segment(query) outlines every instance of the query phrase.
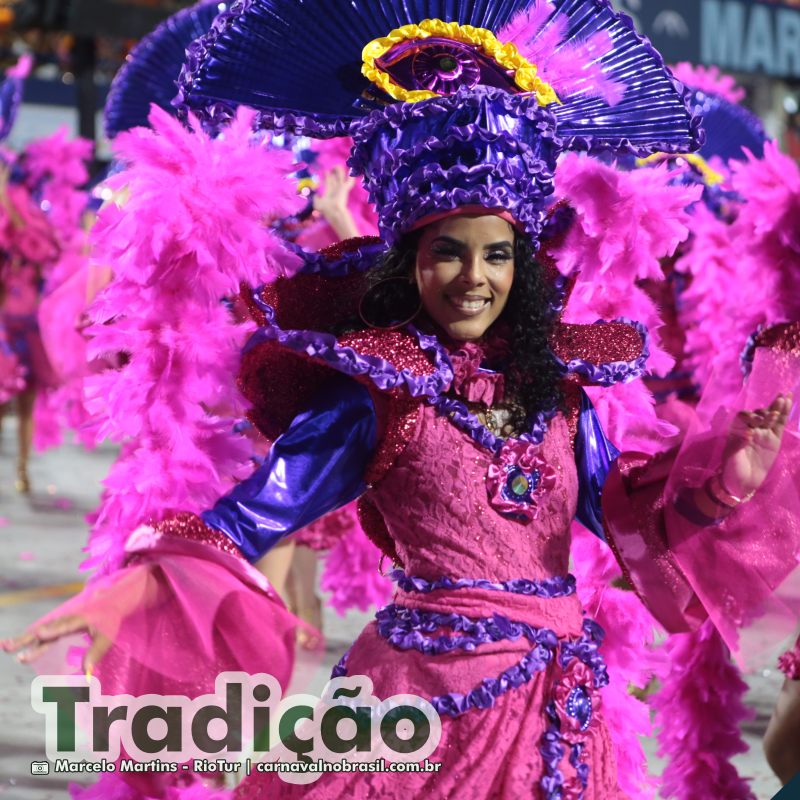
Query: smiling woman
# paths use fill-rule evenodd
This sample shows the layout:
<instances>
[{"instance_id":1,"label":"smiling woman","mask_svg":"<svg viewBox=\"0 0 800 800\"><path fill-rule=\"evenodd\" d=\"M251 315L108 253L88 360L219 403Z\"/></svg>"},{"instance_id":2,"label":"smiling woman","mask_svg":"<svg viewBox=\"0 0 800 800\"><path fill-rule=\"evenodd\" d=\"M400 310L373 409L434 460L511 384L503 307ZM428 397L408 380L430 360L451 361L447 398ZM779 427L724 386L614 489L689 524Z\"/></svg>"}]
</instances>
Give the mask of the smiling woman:
<instances>
[{"instance_id":1,"label":"smiling woman","mask_svg":"<svg viewBox=\"0 0 800 800\"><path fill-rule=\"evenodd\" d=\"M334 677L367 675L379 699L407 693L426 699L443 719L435 774L325 774L312 786L280 785L276 776L252 774L237 789L237 800L450 797L556 800L623 800L612 736L602 705L609 674L600 648L605 632L584 613L570 569L571 526L575 518L610 544L653 613L671 630L686 630L712 616L758 606L800 559L800 535L773 536L774 561L761 583L714 581L696 541L708 542L735 566L778 525L767 512L794 491L793 471L773 469L791 403L785 396L722 431L713 464L703 448L706 484L663 460L650 469L634 453L618 459L582 386L622 384L643 374L648 352L643 326L625 321L580 325L561 320L567 293L553 253L580 221L568 208L550 205L559 151L681 152L698 146L697 123L661 59L604 0L440 0L251 0L236 4L191 51L181 95L215 125L239 102L258 106L264 125L322 138L347 132L355 143L349 163L376 205L382 239L348 241L319 253L301 253L298 270L245 294L257 329L244 349L240 386L253 405L252 420L273 442L263 465L200 515L176 513L130 537L126 568L5 647L33 652L68 633L89 629L95 639L85 661L123 693L148 693L174 684L194 693L221 664L279 670L283 686L292 663L291 623L268 587L249 565L291 533L357 497L364 530L393 564L397 591L335 669ZM735 537L746 509L757 509L760 524ZM667 472L683 491L679 499L659 481ZM160 658L167 641L181 644L171 661ZM331 18L351 36L331 37ZM358 48L365 47L363 76L358 72ZM723 520L729 547L716 541Z\"/></svg>"},{"instance_id":2,"label":"smiling woman","mask_svg":"<svg viewBox=\"0 0 800 800\"><path fill-rule=\"evenodd\" d=\"M472 210L451 214L405 235L369 273L368 312L368 320L412 319L419 328L436 335L456 350L461 342L471 342L494 353L494 362L504 373L505 395L515 429L526 424L527 409L559 408L563 400L560 383L563 371L549 344L556 323L559 295L555 284L535 257L530 239L508 222L506 213L486 211L479 215Z\"/></svg>"}]
</instances>

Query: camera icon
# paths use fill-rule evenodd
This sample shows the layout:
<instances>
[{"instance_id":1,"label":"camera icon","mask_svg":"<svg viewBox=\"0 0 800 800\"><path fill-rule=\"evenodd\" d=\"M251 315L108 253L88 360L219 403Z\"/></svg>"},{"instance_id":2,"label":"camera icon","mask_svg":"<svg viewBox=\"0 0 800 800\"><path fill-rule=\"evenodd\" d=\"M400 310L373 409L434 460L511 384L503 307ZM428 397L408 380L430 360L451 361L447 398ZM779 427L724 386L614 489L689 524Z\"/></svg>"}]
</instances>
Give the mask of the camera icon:
<instances>
[{"instance_id":1,"label":"camera icon","mask_svg":"<svg viewBox=\"0 0 800 800\"><path fill-rule=\"evenodd\" d=\"M31 775L48 775L50 771L50 765L48 761L35 761L31 763Z\"/></svg>"}]
</instances>

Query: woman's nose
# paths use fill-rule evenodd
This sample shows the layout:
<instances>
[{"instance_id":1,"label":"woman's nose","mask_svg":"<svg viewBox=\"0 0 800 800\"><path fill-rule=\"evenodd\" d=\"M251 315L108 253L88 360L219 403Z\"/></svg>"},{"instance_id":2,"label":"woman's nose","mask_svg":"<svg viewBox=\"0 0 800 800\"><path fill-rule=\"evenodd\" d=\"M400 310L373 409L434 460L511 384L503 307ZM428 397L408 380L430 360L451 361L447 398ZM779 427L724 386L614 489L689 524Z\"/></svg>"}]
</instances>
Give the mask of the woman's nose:
<instances>
[{"instance_id":1,"label":"woman's nose","mask_svg":"<svg viewBox=\"0 0 800 800\"><path fill-rule=\"evenodd\" d=\"M467 282L472 286L482 285L485 281L485 273L483 260L480 254L468 254L464 257L461 275L462 279Z\"/></svg>"}]
</instances>

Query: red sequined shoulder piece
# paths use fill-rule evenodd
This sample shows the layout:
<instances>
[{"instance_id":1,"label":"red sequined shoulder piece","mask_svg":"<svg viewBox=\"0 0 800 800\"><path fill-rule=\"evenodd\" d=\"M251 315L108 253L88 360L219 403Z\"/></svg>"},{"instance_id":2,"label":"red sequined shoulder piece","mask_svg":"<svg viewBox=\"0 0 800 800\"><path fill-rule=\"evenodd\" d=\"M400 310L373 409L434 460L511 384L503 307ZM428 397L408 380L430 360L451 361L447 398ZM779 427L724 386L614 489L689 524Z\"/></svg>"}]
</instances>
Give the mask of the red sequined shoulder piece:
<instances>
[{"instance_id":1,"label":"red sequined shoulder piece","mask_svg":"<svg viewBox=\"0 0 800 800\"><path fill-rule=\"evenodd\" d=\"M351 348L361 355L380 357L391 364L398 372L407 371L414 375L423 376L435 374L435 366L422 349L414 336L403 331L392 330L367 329L342 335L338 340L339 346Z\"/></svg>"},{"instance_id":2,"label":"red sequined shoulder piece","mask_svg":"<svg viewBox=\"0 0 800 800\"><path fill-rule=\"evenodd\" d=\"M783 323L771 326L759 332L755 337L755 344L756 348L765 348L777 350L781 352L788 352L796 354L800 354L800 322L795 322L791 323Z\"/></svg>"},{"instance_id":3,"label":"red sequined shoulder piece","mask_svg":"<svg viewBox=\"0 0 800 800\"><path fill-rule=\"evenodd\" d=\"M320 250L319 253L329 261L335 261L347 254L356 252L364 247L371 246L376 246L382 244L382 238L375 236L360 236L336 242Z\"/></svg>"},{"instance_id":4,"label":"red sequined shoulder piece","mask_svg":"<svg viewBox=\"0 0 800 800\"><path fill-rule=\"evenodd\" d=\"M365 289L364 274L354 273L346 276L328 277L318 274L299 274L289 278L282 277L259 289L259 299L273 309L275 323L284 330L329 330L356 317L359 301ZM260 328L267 324L266 315L256 302L251 288L243 284L241 291L242 298L246 304L251 317Z\"/></svg>"},{"instance_id":5,"label":"red sequined shoulder piece","mask_svg":"<svg viewBox=\"0 0 800 800\"><path fill-rule=\"evenodd\" d=\"M571 324L563 323L557 326L551 340L551 345L556 355L564 362L580 359L597 365L615 362L631 362L641 357L644 351L644 341L639 331L631 325L623 322L613 322L600 324Z\"/></svg>"},{"instance_id":6,"label":"red sequined shoulder piece","mask_svg":"<svg viewBox=\"0 0 800 800\"><path fill-rule=\"evenodd\" d=\"M372 391L379 419L380 441L376 452L366 471L365 481L368 486L373 487L383 478L414 437L422 406L417 398L410 397L404 392L396 391L376 397L376 391L373 386Z\"/></svg>"},{"instance_id":7,"label":"red sequined shoulder piece","mask_svg":"<svg viewBox=\"0 0 800 800\"><path fill-rule=\"evenodd\" d=\"M310 400L332 375L331 370L314 362L306 356L292 352L274 342L263 342L243 355L238 378L239 389L252 405L247 417L266 438L273 442L288 427L296 415L302 412Z\"/></svg>"}]
</instances>

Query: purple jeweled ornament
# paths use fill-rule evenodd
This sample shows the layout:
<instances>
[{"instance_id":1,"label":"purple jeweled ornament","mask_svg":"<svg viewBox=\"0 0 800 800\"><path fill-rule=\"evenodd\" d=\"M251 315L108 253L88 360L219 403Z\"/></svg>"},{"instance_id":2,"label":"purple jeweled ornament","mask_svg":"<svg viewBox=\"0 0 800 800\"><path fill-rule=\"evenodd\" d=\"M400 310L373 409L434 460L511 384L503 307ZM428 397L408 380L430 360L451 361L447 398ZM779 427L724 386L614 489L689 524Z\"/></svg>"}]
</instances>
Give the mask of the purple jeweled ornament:
<instances>
[{"instance_id":1,"label":"purple jeweled ornament","mask_svg":"<svg viewBox=\"0 0 800 800\"><path fill-rule=\"evenodd\" d=\"M540 448L532 443L518 440L507 440L487 471L487 488L491 505L502 514L516 518L528 524L538 516L541 498L553 489L556 483L556 471L540 456Z\"/></svg>"},{"instance_id":2,"label":"purple jeweled ornament","mask_svg":"<svg viewBox=\"0 0 800 800\"><path fill-rule=\"evenodd\" d=\"M515 94L520 92L511 74L475 47L468 44L440 37L430 37L426 39L402 42L376 61L377 66L391 76L393 80L406 89L412 91L426 90L443 97L451 96L461 89L475 89L479 84L503 89Z\"/></svg>"},{"instance_id":3,"label":"purple jeweled ornament","mask_svg":"<svg viewBox=\"0 0 800 800\"><path fill-rule=\"evenodd\" d=\"M441 95L448 95L454 93L461 86L472 88L478 84L481 74L481 70L474 57L468 49L455 46L451 43L443 44L421 50L413 57L412 73L420 87Z\"/></svg>"},{"instance_id":4,"label":"purple jeweled ornament","mask_svg":"<svg viewBox=\"0 0 800 800\"><path fill-rule=\"evenodd\" d=\"M577 658L573 658L564 673L554 692L554 701L559 724L561 738L571 744L581 743L589 727L600 704L599 690L595 686L595 676L591 667Z\"/></svg>"}]
</instances>

